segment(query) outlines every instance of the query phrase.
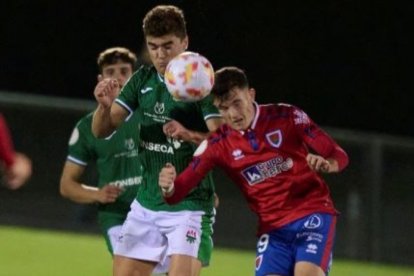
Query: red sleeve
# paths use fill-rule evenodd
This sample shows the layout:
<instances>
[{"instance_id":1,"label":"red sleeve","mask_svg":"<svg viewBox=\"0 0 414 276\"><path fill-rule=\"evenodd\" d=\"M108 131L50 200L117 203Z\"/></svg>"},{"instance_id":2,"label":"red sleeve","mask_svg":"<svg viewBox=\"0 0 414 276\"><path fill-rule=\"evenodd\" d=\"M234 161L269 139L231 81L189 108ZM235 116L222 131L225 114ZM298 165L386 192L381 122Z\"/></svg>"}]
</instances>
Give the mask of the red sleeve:
<instances>
[{"instance_id":1,"label":"red sleeve","mask_svg":"<svg viewBox=\"0 0 414 276\"><path fill-rule=\"evenodd\" d=\"M177 203L186 197L189 192L199 184L199 183L204 177L215 165L214 160L215 150L211 146L207 140L204 140L199 146L195 152L194 156L192 161L187 168L178 175L174 182L174 193L169 197L164 200L169 204L173 204Z\"/></svg>"},{"instance_id":2,"label":"red sleeve","mask_svg":"<svg viewBox=\"0 0 414 276\"><path fill-rule=\"evenodd\" d=\"M174 182L174 187L175 187L173 195L169 197L165 197L165 201L169 204L175 204L179 202L186 197L186 196L191 190L197 186L204 176L199 174L195 171L193 169L191 163L184 171L180 173Z\"/></svg>"},{"instance_id":3,"label":"red sleeve","mask_svg":"<svg viewBox=\"0 0 414 276\"><path fill-rule=\"evenodd\" d=\"M326 159L335 159L338 163L339 171L343 170L347 166L349 162L348 156L344 150L324 131L309 118L302 110L295 109L296 115L299 114L294 121L296 127L302 137L303 141L313 150L318 154Z\"/></svg>"},{"instance_id":4,"label":"red sleeve","mask_svg":"<svg viewBox=\"0 0 414 276\"><path fill-rule=\"evenodd\" d=\"M9 131L6 122L1 114L0 115L0 160L3 161L7 168L8 168L13 164L14 160L14 150L13 145Z\"/></svg>"},{"instance_id":5,"label":"red sleeve","mask_svg":"<svg viewBox=\"0 0 414 276\"><path fill-rule=\"evenodd\" d=\"M315 152L326 159L335 159L338 163L339 171L343 170L348 164L349 160L348 156L344 150L330 137L327 133L320 129L314 132L315 136L313 137L305 135L304 138L306 144L310 146Z\"/></svg>"}]
</instances>

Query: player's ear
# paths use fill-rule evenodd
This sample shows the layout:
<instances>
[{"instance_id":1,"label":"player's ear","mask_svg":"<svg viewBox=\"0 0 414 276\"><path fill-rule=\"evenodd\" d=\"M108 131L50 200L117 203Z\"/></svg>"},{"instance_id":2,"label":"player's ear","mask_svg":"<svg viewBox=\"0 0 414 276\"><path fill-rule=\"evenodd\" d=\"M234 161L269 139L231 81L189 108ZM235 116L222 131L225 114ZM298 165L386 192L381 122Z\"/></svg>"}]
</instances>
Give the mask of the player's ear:
<instances>
[{"instance_id":1,"label":"player's ear","mask_svg":"<svg viewBox=\"0 0 414 276\"><path fill-rule=\"evenodd\" d=\"M255 100L256 92L254 88L249 88L249 91L248 92L252 101L254 101Z\"/></svg>"},{"instance_id":2,"label":"player's ear","mask_svg":"<svg viewBox=\"0 0 414 276\"><path fill-rule=\"evenodd\" d=\"M99 75L98 73L97 78L98 83L102 81L103 79L103 77L100 73Z\"/></svg>"},{"instance_id":3,"label":"player's ear","mask_svg":"<svg viewBox=\"0 0 414 276\"><path fill-rule=\"evenodd\" d=\"M184 48L184 50L187 50L189 43L189 38L187 35L182 41Z\"/></svg>"}]
</instances>

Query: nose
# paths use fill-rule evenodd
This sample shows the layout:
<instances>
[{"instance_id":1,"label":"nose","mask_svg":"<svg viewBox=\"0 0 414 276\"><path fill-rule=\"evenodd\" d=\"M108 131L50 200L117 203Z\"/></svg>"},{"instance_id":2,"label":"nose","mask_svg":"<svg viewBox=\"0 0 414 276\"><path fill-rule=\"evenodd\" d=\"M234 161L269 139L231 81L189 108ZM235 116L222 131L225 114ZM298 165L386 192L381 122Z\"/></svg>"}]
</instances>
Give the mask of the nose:
<instances>
[{"instance_id":1,"label":"nose","mask_svg":"<svg viewBox=\"0 0 414 276\"><path fill-rule=\"evenodd\" d=\"M158 48L156 54L157 52L157 57L161 59L166 57L166 55L167 55L165 50L161 47Z\"/></svg>"},{"instance_id":2,"label":"nose","mask_svg":"<svg viewBox=\"0 0 414 276\"><path fill-rule=\"evenodd\" d=\"M124 76L119 72L115 72L113 76L113 78L117 80L120 85L123 86L126 80Z\"/></svg>"},{"instance_id":3,"label":"nose","mask_svg":"<svg viewBox=\"0 0 414 276\"><path fill-rule=\"evenodd\" d=\"M228 112L229 117L232 119L234 119L238 117L238 113L236 109L232 107L229 107Z\"/></svg>"}]
</instances>

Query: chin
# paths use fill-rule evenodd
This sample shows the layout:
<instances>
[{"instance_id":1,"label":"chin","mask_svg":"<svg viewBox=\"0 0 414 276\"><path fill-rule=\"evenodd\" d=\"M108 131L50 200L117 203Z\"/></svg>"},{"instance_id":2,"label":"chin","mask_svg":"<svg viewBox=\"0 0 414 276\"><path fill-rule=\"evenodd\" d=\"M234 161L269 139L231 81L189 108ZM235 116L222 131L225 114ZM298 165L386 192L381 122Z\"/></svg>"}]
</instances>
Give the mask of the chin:
<instances>
[{"instance_id":1,"label":"chin","mask_svg":"<svg viewBox=\"0 0 414 276\"><path fill-rule=\"evenodd\" d=\"M166 74L165 73L165 68L157 68L158 73L160 73L162 75Z\"/></svg>"},{"instance_id":2,"label":"chin","mask_svg":"<svg viewBox=\"0 0 414 276\"><path fill-rule=\"evenodd\" d=\"M162 74L164 74L166 69L166 66L161 65L157 65L155 66L158 72Z\"/></svg>"},{"instance_id":3,"label":"chin","mask_svg":"<svg viewBox=\"0 0 414 276\"><path fill-rule=\"evenodd\" d=\"M244 130L243 129L243 127L239 125L232 125L232 128L238 131Z\"/></svg>"}]
</instances>

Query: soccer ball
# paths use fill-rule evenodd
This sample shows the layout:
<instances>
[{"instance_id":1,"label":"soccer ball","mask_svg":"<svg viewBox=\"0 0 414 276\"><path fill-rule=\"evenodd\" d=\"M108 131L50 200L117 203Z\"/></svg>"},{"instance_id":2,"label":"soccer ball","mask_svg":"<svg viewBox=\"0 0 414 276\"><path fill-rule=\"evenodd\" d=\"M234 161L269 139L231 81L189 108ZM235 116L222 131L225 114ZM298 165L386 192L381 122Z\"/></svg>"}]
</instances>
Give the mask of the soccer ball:
<instances>
[{"instance_id":1,"label":"soccer ball","mask_svg":"<svg viewBox=\"0 0 414 276\"><path fill-rule=\"evenodd\" d=\"M201 100L209 94L214 84L214 71L210 62L203 56L197 53L188 51L182 53L171 60L166 67L165 76L165 82L168 90L174 99L185 102L193 102Z\"/></svg>"}]
</instances>

